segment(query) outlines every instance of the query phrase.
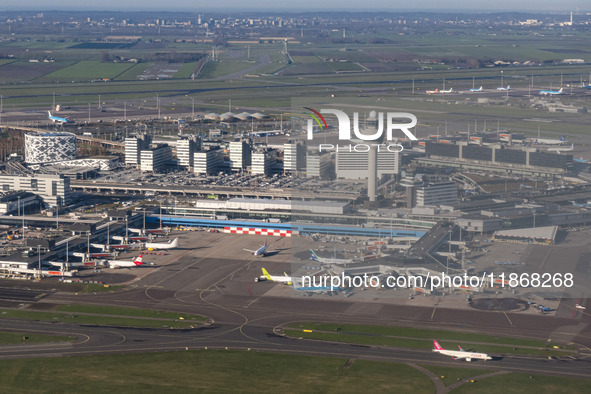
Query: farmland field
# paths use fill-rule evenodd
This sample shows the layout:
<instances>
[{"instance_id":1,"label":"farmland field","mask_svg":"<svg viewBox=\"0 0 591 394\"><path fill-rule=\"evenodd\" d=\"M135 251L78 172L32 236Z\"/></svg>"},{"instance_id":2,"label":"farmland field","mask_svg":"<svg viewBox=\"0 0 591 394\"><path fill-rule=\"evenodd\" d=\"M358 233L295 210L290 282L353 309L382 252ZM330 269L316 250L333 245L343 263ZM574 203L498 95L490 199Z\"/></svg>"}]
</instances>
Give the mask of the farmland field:
<instances>
[{"instance_id":1,"label":"farmland field","mask_svg":"<svg viewBox=\"0 0 591 394\"><path fill-rule=\"evenodd\" d=\"M81 61L72 65L53 72L44 76L41 80L44 81L86 81L100 79L113 79L135 66L135 63L105 63L98 61L85 60L87 61Z\"/></svg>"}]
</instances>

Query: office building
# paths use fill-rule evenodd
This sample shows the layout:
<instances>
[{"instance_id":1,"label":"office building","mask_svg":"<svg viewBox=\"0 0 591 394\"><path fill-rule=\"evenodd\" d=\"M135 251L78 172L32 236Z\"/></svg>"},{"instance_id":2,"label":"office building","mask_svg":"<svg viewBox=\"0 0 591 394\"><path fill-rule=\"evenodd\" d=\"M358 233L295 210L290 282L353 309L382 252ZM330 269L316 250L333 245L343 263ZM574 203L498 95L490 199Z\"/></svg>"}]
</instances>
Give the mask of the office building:
<instances>
[{"instance_id":1,"label":"office building","mask_svg":"<svg viewBox=\"0 0 591 394\"><path fill-rule=\"evenodd\" d=\"M272 167L276 164L276 152L273 150L269 151L259 151L252 154L251 174L256 175L261 175L270 176Z\"/></svg>"},{"instance_id":2,"label":"office building","mask_svg":"<svg viewBox=\"0 0 591 394\"><path fill-rule=\"evenodd\" d=\"M141 159L141 151L149 149L152 141L152 136L145 134L141 134L135 137L130 137L125 139L125 162L126 166L133 166L137 167L140 163Z\"/></svg>"},{"instance_id":3,"label":"office building","mask_svg":"<svg viewBox=\"0 0 591 394\"><path fill-rule=\"evenodd\" d=\"M0 191L4 192L19 191L23 191L32 193L41 197L46 205L51 206L59 206L68 205L71 199L70 194L70 178L60 175L39 174L39 175L14 176L12 175L0 175Z\"/></svg>"},{"instance_id":4,"label":"office building","mask_svg":"<svg viewBox=\"0 0 591 394\"><path fill-rule=\"evenodd\" d=\"M63 161L76 159L76 137L73 133L59 132L49 132L45 133L29 133L25 134L25 161L29 164L36 164L55 163Z\"/></svg>"},{"instance_id":5,"label":"office building","mask_svg":"<svg viewBox=\"0 0 591 394\"><path fill-rule=\"evenodd\" d=\"M223 150L216 147L214 148L194 153L193 166L193 172L196 174L213 174L217 173L218 169L222 164L224 159L224 155Z\"/></svg>"},{"instance_id":6,"label":"office building","mask_svg":"<svg viewBox=\"0 0 591 394\"><path fill-rule=\"evenodd\" d=\"M153 148L146 150L142 150L140 153L140 167L141 171L156 172L161 170L168 165L172 157L172 150L170 146L164 144L160 144Z\"/></svg>"},{"instance_id":7,"label":"office building","mask_svg":"<svg viewBox=\"0 0 591 394\"><path fill-rule=\"evenodd\" d=\"M300 142L293 142L284 144L284 173L292 173L304 170L306 167L306 147L304 143Z\"/></svg>"},{"instance_id":8,"label":"office building","mask_svg":"<svg viewBox=\"0 0 591 394\"><path fill-rule=\"evenodd\" d=\"M236 141L230 142L229 146L229 150L230 166L233 171L239 171L245 169L251 165L251 145L249 141L244 140L240 141Z\"/></svg>"}]
</instances>

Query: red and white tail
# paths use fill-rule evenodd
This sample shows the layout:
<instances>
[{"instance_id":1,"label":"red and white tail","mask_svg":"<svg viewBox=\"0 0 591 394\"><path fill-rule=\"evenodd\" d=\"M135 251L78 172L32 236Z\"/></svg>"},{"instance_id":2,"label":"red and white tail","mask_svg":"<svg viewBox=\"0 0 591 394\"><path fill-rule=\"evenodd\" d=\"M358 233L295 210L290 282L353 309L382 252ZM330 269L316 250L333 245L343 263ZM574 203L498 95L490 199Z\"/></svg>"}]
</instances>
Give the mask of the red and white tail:
<instances>
[{"instance_id":1,"label":"red and white tail","mask_svg":"<svg viewBox=\"0 0 591 394\"><path fill-rule=\"evenodd\" d=\"M433 341L434 345L434 348L437 350L444 350L436 340Z\"/></svg>"},{"instance_id":2,"label":"red and white tail","mask_svg":"<svg viewBox=\"0 0 591 394\"><path fill-rule=\"evenodd\" d=\"M144 264L142 262L143 255L139 255L139 256L135 261L134 259L134 264L136 265L140 265Z\"/></svg>"},{"instance_id":3,"label":"red and white tail","mask_svg":"<svg viewBox=\"0 0 591 394\"><path fill-rule=\"evenodd\" d=\"M460 345L458 345L458 347L460 351L464 351Z\"/></svg>"}]
</instances>

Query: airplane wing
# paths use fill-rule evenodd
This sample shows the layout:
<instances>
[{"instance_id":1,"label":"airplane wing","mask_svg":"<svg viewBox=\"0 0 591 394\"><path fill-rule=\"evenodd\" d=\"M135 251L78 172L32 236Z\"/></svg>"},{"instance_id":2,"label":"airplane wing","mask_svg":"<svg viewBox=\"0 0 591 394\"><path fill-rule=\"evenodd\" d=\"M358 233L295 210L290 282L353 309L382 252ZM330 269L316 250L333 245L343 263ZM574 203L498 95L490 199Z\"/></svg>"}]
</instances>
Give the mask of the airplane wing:
<instances>
[{"instance_id":1,"label":"airplane wing","mask_svg":"<svg viewBox=\"0 0 591 394\"><path fill-rule=\"evenodd\" d=\"M252 253L253 253L257 252L254 250L244 249L242 250L248 251Z\"/></svg>"}]
</instances>

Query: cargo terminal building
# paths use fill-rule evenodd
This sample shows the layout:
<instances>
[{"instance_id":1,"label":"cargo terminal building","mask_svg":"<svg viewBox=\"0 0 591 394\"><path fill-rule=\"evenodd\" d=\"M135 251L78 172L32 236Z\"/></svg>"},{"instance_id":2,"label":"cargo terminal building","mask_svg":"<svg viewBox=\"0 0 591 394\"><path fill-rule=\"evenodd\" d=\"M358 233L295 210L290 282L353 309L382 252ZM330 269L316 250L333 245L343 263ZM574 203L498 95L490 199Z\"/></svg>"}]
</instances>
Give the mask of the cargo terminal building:
<instances>
[{"instance_id":1,"label":"cargo terminal building","mask_svg":"<svg viewBox=\"0 0 591 394\"><path fill-rule=\"evenodd\" d=\"M468 144L467 142L459 142L455 144L431 142L427 142L425 148L426 157L414 159L418 164L427 167L443 168L441 167L453 168L459 171L464 170L483 171L503 175L507 175L549 178L561 177L573 169L573 155L544 152L539 152L536 148L512 149L499 145L493 145L485 146Z\"/></svg>"}]
</instances>

